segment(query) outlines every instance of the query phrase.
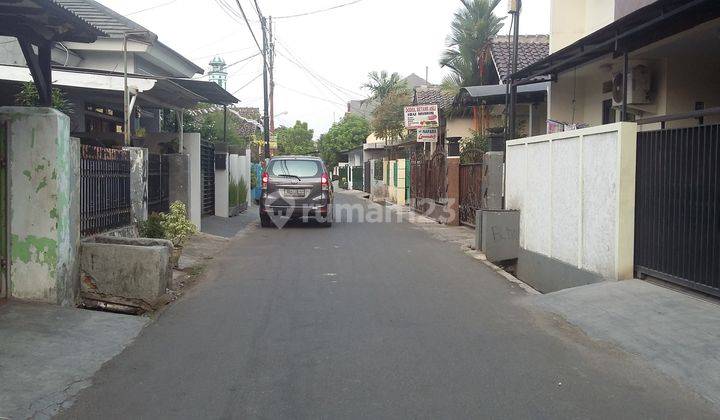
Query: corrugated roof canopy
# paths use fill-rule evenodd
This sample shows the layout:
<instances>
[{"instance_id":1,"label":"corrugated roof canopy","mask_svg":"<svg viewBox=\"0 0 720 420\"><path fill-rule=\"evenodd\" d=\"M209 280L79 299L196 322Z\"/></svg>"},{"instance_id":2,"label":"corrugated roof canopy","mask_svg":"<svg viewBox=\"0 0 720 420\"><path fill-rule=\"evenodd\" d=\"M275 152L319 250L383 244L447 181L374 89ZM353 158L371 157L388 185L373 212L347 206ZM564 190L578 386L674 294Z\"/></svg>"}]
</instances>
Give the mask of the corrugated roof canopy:
<instances>
[{"instance_id":1,"label":"corrugated roof canopy","mask_svg":"<svg viewBox=\"0 0 720 420\"><path fill-rule=\"evenodd\" d=\"M15 0L9 1L0 1L0 35L26 38L34 41L74 42L89 43L94 42L98 36L106 36L104 32L93 26L70 11L59 5L54 0Z\"/></svg>"},{"instance_id":2,"label":"corrugated roof canopy","mask_svg":"<svg viewBox=\"0 0 720 420\"><path fill-rule=\"evenodd\" d=\"M224 105L228 105L239 102L239 100L216 83L208 81L185 79L170 79L170 80L186 89L191 91L207 99L209 103Z\"/></svg>"},{"instance_id":3,"label":"corrugated roof canopy","mask_svg":"<svg viewBox=\"0 0 720 420\"><path fill-rule=\"evenodd\" d=\"M483 86L473 86L461 88L460 92L455 101L455 105L471 106L476 105L494 105L505 104L507 85L485 85ZM518 94L517 103L533 103L543 101L549 86L549 82L544 82L527 85L519 86L517 90Z\"/></svg>"}]
</instances>

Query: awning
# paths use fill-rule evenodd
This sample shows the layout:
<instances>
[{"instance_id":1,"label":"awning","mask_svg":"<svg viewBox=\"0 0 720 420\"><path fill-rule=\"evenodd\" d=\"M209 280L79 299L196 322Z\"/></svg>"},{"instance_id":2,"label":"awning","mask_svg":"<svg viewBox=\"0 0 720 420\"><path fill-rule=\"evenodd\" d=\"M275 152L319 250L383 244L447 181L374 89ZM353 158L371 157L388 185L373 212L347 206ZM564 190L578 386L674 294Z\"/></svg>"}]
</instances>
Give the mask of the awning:
<instances>
[{"instance_id":1,"label":"awning","mask_svg":"<svg viewBox=\"0 0 720 420\"><path fill-rule=\"evenodd\" d=\"M484 86L477 86L463 87L454 102L454 106L498 105L505 104L507 85L486 85ZM517 90L518 95L517 100L518 103L535 103L544 101L550 84L549 82L543 82L519 86Z\"/></svg>"},{"instance_id":2,"label":"awning","mask_svg":"<svg viewBox=\"0 0 720 420\"><path fill-rule=\"evenodd\" d=\"M98 36L108 36L104 32L93 26L70 11L50 0L15 0L0 2L0 36L26 37L34 41L72 42L91 43L95 41Z\"/></svg>"},{"instance_id":3,"label":"awning","mask_svg":"<svg viewBox=\"0 0 720 420\"><path fill-rule=\"evenodd\" d=\"M178 79L168 79L132 74L128 78L128 87L133 94L138 94L138 104L151 105L167 108L193 108L199 103L207 103L223 105L239 101L214 82L204 81L189 81L193 83L183 83L190 80ZM124 91L124 79L122 73L86 69L55 67L52 74L54 85L71 89L75 91L82 90L104 91L110 93ZM0 80L6 80L16 82L27 82L32 81L29 69L23 66L0 65Z\"/></svg>"},{"instance_id":4,"label":"awning","mask_svg":"<svg viewBox=\"0 0 720 420\"><path fill-rule=\"evenodd\" d=\"M637 10L537 62L513 74L512 78L519 84L540 76L555 75L582 65L608 54L612 53L616 56L631 52L668 37L690 29L698 25L720 17L720 0L658 0Z\"/></svg>"},{"instance_id":5,"label":"awning","mask_svg":"<svg viewBox=\"0 0 720 420\"><path fill-rule=\"evenodd\" d=\"M185 79L179 79L175 78L169 80L207 99L209 103L224 105L228 105L239 102L239 100L216 83L208 81Z\"/></svg>"}]
</instances>

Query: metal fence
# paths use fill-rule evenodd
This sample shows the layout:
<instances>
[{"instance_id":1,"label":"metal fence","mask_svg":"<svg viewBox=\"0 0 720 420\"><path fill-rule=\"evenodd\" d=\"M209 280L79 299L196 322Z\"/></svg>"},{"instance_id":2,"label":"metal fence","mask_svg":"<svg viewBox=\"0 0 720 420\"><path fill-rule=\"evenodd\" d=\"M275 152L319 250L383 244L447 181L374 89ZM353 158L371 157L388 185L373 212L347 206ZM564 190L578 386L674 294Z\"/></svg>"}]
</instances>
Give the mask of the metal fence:
<instances>
[{"instance_id":1,"label":"metal fence","mask_svg":"<svg viewBox=\"0 0 720 420\"><path fill-rule=\"evenodd\" d=\"M369 193L371 192L372 177L371 168L371 161L368 161L364 162L364 167L363 186L364 192Z\"/></svg>"},{"instance_id":2,"label":"metal fence","mask_svg":"<svg viewBox=\"0 0 720 420\"><path fill-rule=\"evenodd\" d=\"M81 235L86 236L104 232L116 228L129 225L131 220L130 178L131 166L129 151L84 145L81 148L81 204L80 215Z\"/></svg>"},{"instance_id":3,"label":"metal fence","mask_svg":"<svg viewBox=\"0 0 720 420\"><path fill-rule=\"evenodd\" d=\"M670 129L638 133L637 150L635 241L635 268L639 275L649 275L715 295L720 297L720 125Z\"/></svg>"},{"instance_id":4,"label":"metal fence","mask_svg":"<svg viewBox=\"0 0 720 420\"><path fill-rule=\"evenodd\" d=\"M418 211L425 213L428 209L428 205L432 202L440 204L444 204L447 196L446 175L446 156L441 151L437 151L432 156L428 157L423 154L417 154L412 158L410 172L410 197L411 205Z\"/></svg>"},{"instance_id":5,"label":"metal fence","mask_svg":"<svg viewBox=\"0 0 720 420\"><path fill-rule=\"evenodd\" d=\"M149 154L148 159L148 213L169 212L169 161L165 155L155 154Z\"/></svg>"},{"instance_id":6,"label":"metal fence","mask_svg":"<svg viewBox=\"0 0 720 420\"><path fill-rule=\"evenodd\" d=\"M202 215L215 215L215 148L213 143L208 141L202 140L201 143L201 166L202 188Z\"/></svg>"},{"instance_id":7,"label":"metal fence","mask_svg":"<svg viewBox=\"0 0 720 420\"><path fill-rule=\"evenodd\" d=\"M460 193L459 210L460 222L466 225L475 227L475 211L481 208L482 198L483 162L478 163L461 164L459 168L459 185Z\"/></svg>"}]
</instances>

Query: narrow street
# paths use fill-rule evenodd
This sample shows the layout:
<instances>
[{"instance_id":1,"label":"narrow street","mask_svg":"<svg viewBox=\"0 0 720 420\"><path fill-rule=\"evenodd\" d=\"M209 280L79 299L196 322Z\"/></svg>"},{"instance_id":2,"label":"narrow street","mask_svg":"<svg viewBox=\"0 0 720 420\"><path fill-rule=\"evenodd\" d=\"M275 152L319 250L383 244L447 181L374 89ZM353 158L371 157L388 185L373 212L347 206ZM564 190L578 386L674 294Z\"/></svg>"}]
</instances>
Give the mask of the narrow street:
<instances>
[{"instance_id":1,"label":"narrow street","mask_svg":"<svg viewBox=\"0 0 720 420\"><path fill-rule=\"evenodd\" d=\"M447 246L409 223L336 223L331 229L314 226L286 226L283 230L255 228L234 240L224 254L217 257L206 278L179 301L167 308L124 352L104 366L60 418L549 418L715 418L708 403L638 362L632 356L603 343L594 343L562 321L529 309L526 292L453 246ZM357 197L338 193L336 203L361 202Z\"/></svg>"}]
</instances>

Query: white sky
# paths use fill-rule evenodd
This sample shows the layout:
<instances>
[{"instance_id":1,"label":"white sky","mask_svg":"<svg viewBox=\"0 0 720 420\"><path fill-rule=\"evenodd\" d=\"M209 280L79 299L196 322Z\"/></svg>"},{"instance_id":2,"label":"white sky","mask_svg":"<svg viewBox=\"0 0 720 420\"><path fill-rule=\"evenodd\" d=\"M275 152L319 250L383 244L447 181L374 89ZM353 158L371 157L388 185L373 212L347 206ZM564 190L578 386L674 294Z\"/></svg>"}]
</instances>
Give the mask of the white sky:
<instances>
[{"instance_id":1,"label":"white sky","mask_svg":"<svg viewBox=\"0 0 720 420\"><path fill-rule=\"evenodd\" d=\"M343 116L349 99L361 99L367 94L360 89L369 71L376 70L396 71L404 76L413 72L425 78L425 67L429 66L429 82L440 83L444 72L438 65L453 14L460 6L459 0L362 0L358 3L316 15L287 19L274 19L274 31L278 41L275 71L275 114L287 113L276 118L276 125L292 125L295 120L307 121L317 137ZM157 34L160 40L206 70L213 55L221 55L228 64L256 53L257 49L245 24L232 19L212 0L98 0L103 4L125 15L154 6L158 8L127 16ZM257 0L265 16L284 16L326 8L345 3L350 0ZM520 32L526 34L547 33L549 29L549 0L524 0ZM262 69L260 56L230 68L228 91L234 92L258 75ZM241 101L241 106L256 106L262 109L262 77L235 94ZM283 56L297 57L306 68L345 90L330 92L311 76ZM252 0L239 0L253 26L260 43L262 38ZM504 14L507 1L502 0L495 13ZM236 8L235 0L225 0Z\"/></svg>"}]
</instances>

